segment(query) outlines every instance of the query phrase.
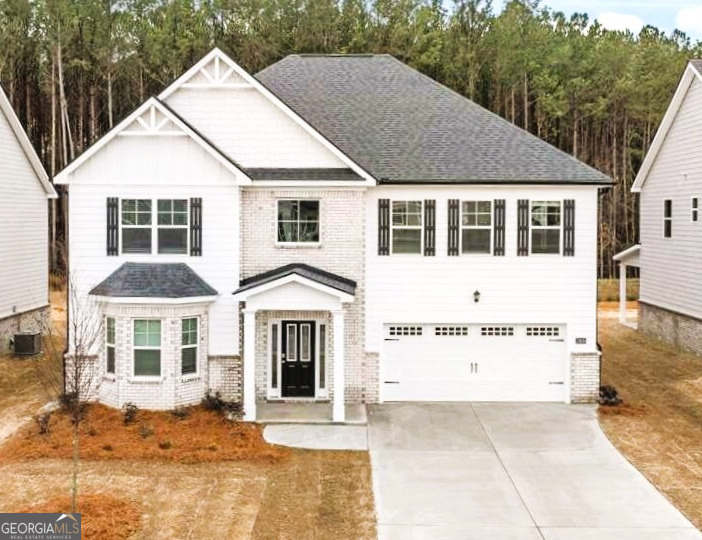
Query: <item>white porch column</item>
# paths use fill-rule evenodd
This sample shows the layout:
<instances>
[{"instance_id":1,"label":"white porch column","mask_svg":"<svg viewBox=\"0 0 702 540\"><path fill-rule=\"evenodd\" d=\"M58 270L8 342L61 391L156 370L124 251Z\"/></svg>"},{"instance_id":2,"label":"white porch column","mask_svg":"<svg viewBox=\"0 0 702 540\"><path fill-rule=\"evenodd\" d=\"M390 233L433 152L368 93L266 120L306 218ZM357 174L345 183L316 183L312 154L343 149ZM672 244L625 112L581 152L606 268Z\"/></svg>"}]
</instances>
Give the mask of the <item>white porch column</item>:
<instances>
[{"instance_id":1,"label":"white porch column","mask_svg":"<svg viewBox=\"0 0 702 540\"><path fill-rule=\"evenodd\" d=\"M333 324L333 369L334 379L333 388L334 392L333 403L333 421L341 423L345 421L345 360L344 356L345 330L344 314L343 310L332 310Z\"/></svg>"},{"instance_id":2,"label":"white porch column","mask_svg":"<svg viewBox=\"0 0 702 540\"><path fill-rule=\"evenodd\" d=\"M256 415L255 375L256 369L255 347L256 339L256 310L244 309L244 323L243 328L244 336L243 359L243 395L244 421L256 421Z\"/></svg>"},{"instance_id":3,"label":"white porch column","mask_svg":"<svg viewBox=\"0 0 702 540\"><path fill-rule=\"evenodd\" d=\"M619 322L623 324L626 323L626 293L627 269L627 265L621 261L619 264Z\"/></svg>"}]
</instances>

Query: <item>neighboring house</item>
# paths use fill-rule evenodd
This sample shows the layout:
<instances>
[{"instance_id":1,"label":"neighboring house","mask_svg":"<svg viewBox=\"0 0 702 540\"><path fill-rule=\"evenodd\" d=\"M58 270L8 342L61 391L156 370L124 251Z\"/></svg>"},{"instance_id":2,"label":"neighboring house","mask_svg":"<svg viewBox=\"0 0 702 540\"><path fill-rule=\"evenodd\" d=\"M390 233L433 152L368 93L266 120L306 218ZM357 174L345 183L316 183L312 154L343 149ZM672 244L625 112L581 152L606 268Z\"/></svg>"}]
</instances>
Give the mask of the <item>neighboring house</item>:
<instances>
[{"instance_id":1,"label":"neighboring house","mask_svg":"<svg viewBox=\"0 0 702 540\"><path fill-rule=\"evenodd\" d=\"M4 91L0 86L0 355L12 350L11 342L15 334L22 332L39 332L47 321L49 302L49 292L48 199L55 198L56 194L45 172Z\"/></svg>"},{"instance_id":2,"label":"neighboring house","mask_svg":"<svg viewBox=\"0 0 702 540\"><path fill-rule=\"evenodd\" d=\"M150 99L56 177L70 191L70 260L79 294L93 297L104 314L107 332L99 356L103 373L98 399L115 407L131 401L143 407L166 408L197 402L209 388L243 401L247 420L255 420L257 403L265 401L330 400L335 421L344 421L344 403L399 400L588 401L598 396L599 358L596 341L596 236L598 191L611 180L387 55L290 56L252 77L216 48L157 97Z\"/></svg>"},{"instance_id":3,"label":"neighboring house","mask_svg":"<svg viewBox=\"0 0 702 540\"><path fill-rule=\"evenodd\" d=\"M632 191L640 194L640 243L615 256L620 265L623 288L626 280L625 266L640 267L639 329L675 345L702 354L702 214L702 117L702 60L694 60L689 63L632 187Z\"/></svg>"}]
</instances>

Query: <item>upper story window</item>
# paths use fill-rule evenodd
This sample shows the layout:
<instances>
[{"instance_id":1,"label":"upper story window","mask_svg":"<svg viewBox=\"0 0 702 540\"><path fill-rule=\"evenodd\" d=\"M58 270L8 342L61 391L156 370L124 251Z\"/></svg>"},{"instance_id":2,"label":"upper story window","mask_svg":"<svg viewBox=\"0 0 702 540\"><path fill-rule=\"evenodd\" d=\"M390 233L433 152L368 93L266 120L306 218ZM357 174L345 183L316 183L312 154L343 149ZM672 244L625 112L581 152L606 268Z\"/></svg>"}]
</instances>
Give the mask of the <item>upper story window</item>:
<instances>
[{"instance_id":1,"label":"upper story window","mask_svg":"<svg viewBox=\"0 0 702 540\"><path fill-rule=\"evenodd\" d=\"M140 320L134 320L133 335L134 363L134 376L161 376L161 320L142 319Z\"/></svg>"},{"instance_id":2,"label":"upper story window","mask_svg":"<svg viewBox=\"0 0 702 540\"><path fill-rule=\"evenodd\" d=\"M561 201L533 201L531 204L531 254L559 254L561 241Z\"/></svg>"},{"instance_id":3,"label":"upper story window","mask_svg":"<svg viewBox=\"0 0 702 540\"><path fill-rule=\"evenodd\" d=\"M463 201L461 207L461 249L462 253L485 253L489 254L491 251L492 229L492 201Z\"/></svg>"},{"instance_id":4,"label":"upper story window","mask_svg":"<svg viewBox=\"0 0 702 540\"><path fill-rule=\"evenodd\" d=\"M666 238L672 238L672 200L667 198L664 202L664 214L663 218L664 236Z\"/></svg>"},{"instance_id":5,"label":"upper story window","mask_svg":"<svg viewBox=\"0 0 702 540\"><path fill-rule=\"evenodd\" d=\"M693 222L697 222L699 217L699 202L697 197L693 197L691 200L691 221Z\"/></svg>"},{"instance_id":6,"label":"upper story window","mask_svg":"<svg viewBox=\"0 0 702 540\"><path fill-rule=\"evenodd\" d=\"M422 201L392 201L392 239L391 243L392 247L392 253L397 254L421 254L422 250Z\"/></svg>"},{"instance_id":7,"label":"upper story window","mask_svg":"<svg viewBox=\"0 0 702 540\"><path fill-rule=\"evenodd\" d=\"M277 237L277 241L283 243L318 243L320 240L320 204L318 200L278 200Z\"/></svg>"},{"instance_id":8,"label":"upper story window","mask_svg":"<svg viewBox=\"0 0 702 540\"><path fill-rule=\"evenodd\" d=\"M155 244L157 253L168 254L186 254L188 250L188 201L184 199L159 199L155 201L148 199L122 199L121 204L121 225L122 253L142 253L149 254L154 251L153 247ZM154 213L158 214L155 219Z\"/></svg>"}]
</instances>

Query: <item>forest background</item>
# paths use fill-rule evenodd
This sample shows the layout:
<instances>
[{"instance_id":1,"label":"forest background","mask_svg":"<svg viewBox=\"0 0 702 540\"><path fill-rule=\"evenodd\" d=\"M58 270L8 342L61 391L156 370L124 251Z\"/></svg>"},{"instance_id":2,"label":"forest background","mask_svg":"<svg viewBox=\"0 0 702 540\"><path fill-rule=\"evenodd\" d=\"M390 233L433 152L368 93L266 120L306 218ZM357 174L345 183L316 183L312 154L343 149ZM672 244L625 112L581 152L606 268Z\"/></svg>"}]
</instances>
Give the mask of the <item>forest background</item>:
<instances>
[{"instance_id":1,"label":"forest background","mask_svg":"<svg viewBox=\"0 0 702 540\"><path fill-rule=\"evenodd\" d=\"M150 96L157 94L216 45L252 74L291 53L388 53L523 128L614 178L615 185L600 195L598 276L615 277L612 255L638 240L637 200L629 190L688 60L702 55L702 45L676 30L670 35L648 25L638 34L608 30L581 13L567 17L533 0L510 0L499 14L487 0L184 0L0 0L0 80L46 167L52 176ZM66 197L52 208L52 267L59 270L63 257Z\"/></svg>"}]
</instances>

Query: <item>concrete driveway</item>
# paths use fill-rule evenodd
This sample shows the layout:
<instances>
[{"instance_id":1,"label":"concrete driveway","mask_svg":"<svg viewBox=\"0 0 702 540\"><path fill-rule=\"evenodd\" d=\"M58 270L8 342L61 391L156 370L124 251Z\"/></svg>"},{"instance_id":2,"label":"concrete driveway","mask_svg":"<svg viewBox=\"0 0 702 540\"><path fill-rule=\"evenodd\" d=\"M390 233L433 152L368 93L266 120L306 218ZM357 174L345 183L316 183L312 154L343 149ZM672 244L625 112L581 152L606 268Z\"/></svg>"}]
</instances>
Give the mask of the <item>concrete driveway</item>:
<instances>
[{"instance_id":1,"label":"concrete driveway","mask_svg":"<svg viewBox=\"0 0 702 540\"><path fill-rule=\"evenodd\" d=\"M594 407L558 404L415 403L372 405L369 410L369 438L380 540L663 540L702 540L702 536L609 442L599 428Z\"/></svg>"}]
</instances>

